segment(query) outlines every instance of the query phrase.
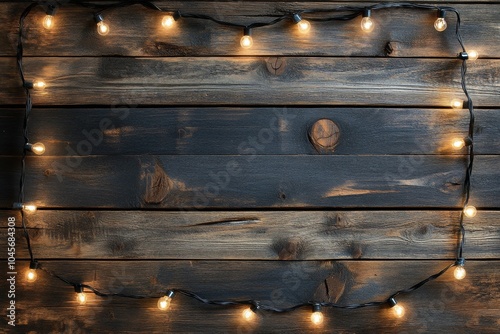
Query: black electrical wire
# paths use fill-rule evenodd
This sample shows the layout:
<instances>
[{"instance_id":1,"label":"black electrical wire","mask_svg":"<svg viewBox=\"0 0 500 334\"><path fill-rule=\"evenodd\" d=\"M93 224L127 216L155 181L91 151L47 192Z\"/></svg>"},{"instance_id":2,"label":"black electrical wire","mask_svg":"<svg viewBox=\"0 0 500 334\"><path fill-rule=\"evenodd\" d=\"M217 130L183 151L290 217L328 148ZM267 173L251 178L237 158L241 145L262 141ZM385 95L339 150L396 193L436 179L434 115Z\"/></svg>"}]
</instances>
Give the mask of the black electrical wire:
<instances>
[{"instance_id":1,"label":"black electrical wire","mask_svg":"<svg viewBox=\"0 0 500 334\"><path fill-rule=\"evenodd\" d=\"M293 20L294 14L306 15L331 14L336 15L327 17L307 17L312 21L346 21L351 20L363 14L366 9L375 10L403 8L427 10L441 10L447 12L453 12L456 16L455 36L465 54L465 48L460 32L460 14L454 7L425 5L406 3L381 3L365 7L343 6L337 8L305 10L285 14L267 22L255 22L248 25L220 20L205 14L182 13L177 11L163 9L148 1L126 1L110 4L91 3L86 1L70 0L68 3L95 10L95 15L107 11L134 5L139 5L152 10L164 12L177 13L180 17L190 19L208 20L220 25L238 28L251 29L270 26L288 19ZM300 308L318 305L325 307L344 309L357 309L367 307L378 307L391 304L390 300L400 295L413 292L428 283L438 278L462 260L463 250L465 239L465 229L463 223L464 212L463 209L459 219L460 227L459 244L457 248L457 261L449 265L437 273L433 274L410 287L393 293L387 300L345 305L334 303L308 301L285 308L279 308L254 300L212 300L204 298L192 291L180 289L171 289L171 291L209 305L229 306L248 305L257 310L279 313L290 312ZM468 163L465 176L463 190L464 199L463 208L468 204L470 198L471 180L474 158L473 142L474 120L474 110L473 103L466 86L467 61L468 55L462 58L461 75L461 83L462 89L467 98L467 107L469 111L469 122L468 137L471 142L468 146ZM24 21L33 8L41 5L38 3L31 3L23 12L19 21L19 29L17 49L17 62L20 78L26 94L26 99L23 132L25 144L29 143L28 134L28 126L29 116L32 109L32 101L29 86L25 79L23 67L23 43ZM131 294L103 292L87 284L73 282L49 270L38 264L37 268L68 285L81 289L87 289L96 295L102 297L120 297L137 299L158 298L162 296L147 296ZM24 193L26 162L26 149L22 153L19 199L19 203L24 203ZM21 211L23 229L31 261L35 262L23 211Z\"/></svg>"}]
</instances>

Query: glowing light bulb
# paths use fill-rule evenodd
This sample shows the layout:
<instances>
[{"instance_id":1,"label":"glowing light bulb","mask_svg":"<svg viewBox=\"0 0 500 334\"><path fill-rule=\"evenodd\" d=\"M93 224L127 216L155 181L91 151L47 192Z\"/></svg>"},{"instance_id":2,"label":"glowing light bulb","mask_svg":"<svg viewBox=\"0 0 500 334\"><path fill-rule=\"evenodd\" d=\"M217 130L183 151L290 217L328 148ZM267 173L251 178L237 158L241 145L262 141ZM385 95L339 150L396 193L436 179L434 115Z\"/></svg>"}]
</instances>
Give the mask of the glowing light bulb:
<instances>
[{"instance_id":1,"label":"glowing light bulb","mask_svg":"<svg viewBox=\"0 0 500 334\"><path fill-rule=\"evenodd\" d=\"M251 321L255 318L256 314L255 313L252 309L253 308L249 307L244 310L243 309L242 316L245 321Z\"/></svg>"},{"instance_id":2,"label":"glowing light bulb","mask_svg":"<svg viewBox=\"0 0 500 334\"><path fill-rule=\"evenodd\" d=\"M361 29L366 32L370 32L374 30L374 23L371 18L371 10L367 9L365 9L361 22Z\"/></svg>"},{"instance_id":3,"label":"glowing light bulb","mask_svg":"<svg viewBox=\"0 0 500 334\"><path fill-rule=\"evenodd\" d=\"M405 312L405 308L399 304L397 302L394 297L390 297L392 298L389 298L388 302L395 317L396 316L397 318L401 318L404 316Z\"/></svg>"},{"instance_id":4,"label":"glowing light bulb","mask_svg":"<svg viewBox=\"0 0 500 334\"><path fill-rule=\"evenodd\" d=\"M402 306L398 304L393 307L393 311L394 315L398 318L402 318L404 316L405 312L405 308Z\"/></svg>"},{"instance_id":5,"label":"glowing light bulb","mask_svg":"<svg viewBox=\"0 0 500 334\"><path fill-rule=\"evenodd\" d=\"M31 146L30 150L37 155L43 155L41 154L45 153L45 147L43 143L38 142L36 143L31 145Z\"/></svg>"},{"instance_id":6,"label":"glowing light bulb","mask_svg":"<svg viewBox=\"0 0 500 334\"><path fill-rule=\"evenodd\" d=\"M471 205L467 205L464 209L463 211L465 215L466 216L470 218L475 217L477 213L477 209L473 206Z\"/></svg>"},{"instance_id":7,"label":"glowing light bulb","mask_svg":"<svg viewBox=\"0 0 500 334\"><path fill-rule=\"evenodd\" d=\"M165 295L159 298L157 304L158 309L164 311L168 310L168 309L170 306L172 298L174 295L174 291L170 290L168 290Z\"/></svg>"},{"instance_id":8,"label":"glowing light bulb","mask_svg":"<svg viewBox=\"0 0 500 334\"><path fill-rule=\"evenodd\" d=\"M35 79L37 80L33 81L33 88L36 89L40 90L45 89L46 86L47 88L47 85L43 79Z\"/></svg>"},{"instance_id":9,"label":"glowing light bulb","mask_svg":"<svg viewBox=\"0 0 500 334\"><path fill-rule=\"evenodd\" d=\"M310 318L313 325L318 326L322 324L324 319L324 317L321 311L321 305L319 304L313 304L313 308L312 311L313 311Z\"/></svg>"},{"instance_id":10,"label":"glowing light bulb","mask_svg":"<svg viewBox=\"0 0 500 334\"><path fill-rule=\"evenodd\" d=\"M447 23L445 19L443 18L437 18L434 24L435 29L440 32L445 31L447 27Z\"/></svg>"},{"instance_id":11,"label":"glowing light bulb","mask_svg":"<svg viewBox=\"0 0 500 334\"><path fill-rule=\"evenodd\" d=\"M101 21L97 23L97 30L100 35L104 36L108 34L109 32L109 26L103 21Z\"/></svg>"},{"instance_id":12,"label":"glowing light bulb","mask_svg":"<svg viewBox=\"0 0 500 334\"><path fill-rule=\"evenodd\" d=\"M461 149L465 146L465 142L464 139L460 138L454 138L452 142L452 147L457 150Z\"/></svg>"},{"instance_id":13,"label":"glowing light bulb","mask_svg":"<svg viewBox=\"0 0 500 334\"><path fill-rule=\"evenodd\" d=\"M253 40L251 36L249 35L245 35L241 38L240 43L241 47L245 49L248 49L252 47L253 45Z\"/></svg>"},{"instance_id":14,"label":"glowing light bulb","mask_svg":"<svg viewBox=\"0 0 500 334\"><path fill-rule=\"evenodd\" d=\"M458 267L457 265L454 271L454 275L455 279L460 280L464 279L466 275L466 271L463 265L459 265Z\"/></svg>"},{"instance_id":15,"label":"glowing light bulb","mask_svg":"<svg viewBox=\"0 0 500 334\"><path fill-rule=\"evenodd\" d=\"M84 292L80 292L78 293L77 294L76 299L79 304L82 305L86 304L87 300L86 294Z\"/></svg>"},{"instance_id":16,"label":"glowing light bulb","mask_svg":"<svg viewBox=\"0 0 500 334\"><path fill-rule=\"evenodd\" d=\"M36 212L37 210L37 206L32 204L27 204L22 206L23 210L24 211L29 214L32 214Z\"/></svg>"},{"instance_id":17,"label":"glowing light bulb","mask_svg":"<svg viewBox=\"0 0 500 334\"><path fill-rule=\"evenodd\" d=\"M54 16L52 15L46 15L43 20L43 27L46 29L51 29L54 25Z\"/></svg>"},{"instance_id":18,"label":"glowing light bulb","mask_svg":"<svg viewBox=\"0 0 500 334\"><path fill-rule=\"evenodd\" d=\"M301 20L301 21L297 23L298 28L299 32L304 33L306 33L310 31L311 25L309 21L305 20Z\"/></svg>"},{"instance_id":19,"label":"glowing light bulb","mask_svg":"<svg viewBox=\"0 0 500 334\"><path fill-rule=\"evenodd\" d=\"M468 59L473 61L477 59L478 59L478 52L474 50L470 50L469 52L468 50Z\"/></svg>"},{"instance_id":20,"label":"glowing light bulb","mask_svg":"<svg viewBox=\"0 0 500 334\"><path fill-rule=\"evenodd\" d=\"M37 277L37 274L35 269L29 269L26 274L26 278L28 282L32 283L32 282L36 281Z\"/></svg>"},{"instance_id":21,"label":"glowing light bulb","mask_svg":"<svg viewBox=\"0 0 500 334\"><path fill-rule=\"evenodd\" d=\"M165 15L162 20L162 26L165 28L170 28L175 24L175 20L173 16L171 15Z\"/></svg>"},{"instance_id":22,"label":"glowing light bulb","mask_svg":"<svg viewBox=\"0 0 500 334\"><path fill-rule=\"evenodd\" d=\"M456 98L455 98L453 99L452 99L450 104L453 109L463 109L464 105L464 101L460 99Z\"/></svg>"}]
</instances>

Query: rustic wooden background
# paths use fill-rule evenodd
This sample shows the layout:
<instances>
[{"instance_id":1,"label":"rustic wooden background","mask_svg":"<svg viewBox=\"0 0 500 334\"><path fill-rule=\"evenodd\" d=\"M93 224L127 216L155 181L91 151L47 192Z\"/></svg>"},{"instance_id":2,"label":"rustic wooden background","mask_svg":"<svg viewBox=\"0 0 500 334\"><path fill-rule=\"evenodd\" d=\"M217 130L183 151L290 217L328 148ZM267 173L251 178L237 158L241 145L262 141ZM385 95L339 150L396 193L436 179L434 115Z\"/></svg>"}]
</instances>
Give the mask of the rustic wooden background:
<instances>
[{"instance_id":1,"label":"rustic wooden background","mask_svg":"<svg viewBox=\"0 0 500 334\"><path fill-rule=\"evenodd\" d=\"M28 220L35 255L51 270L110 292L157 295L170 287L189 289L209 298L249 298L271 301L280 307L312 299L348 304L383 299L396 290L405 288L446 266L454 258L465 161L464 156L448 150L449 139L467 132L467 111L452 112L447 104L452 97L461 96L459 46L454 37L454 18L448 14L449 29L442 33L434 31L435 12L403 10L374 11L377 28L369 35L359 30L360 21L314 24L308 37L299 36L289 23L254 31L254 48L243 52L239 46L240 31L196 21L182 21L170 32L160 30L160 15L137 6L106 13L112 31L106 38L97 35L90 10L68 6L58 11L54 30L46 31L39 24L45 13L36 9L26 21L25 62L27 78L43 77L50 86L42 92L33 92L34 108L29 126L31 140L46 143L46 155L27 159L26 200L35 202L42 208ZM17 330L24 333L207 332L405 332L497 332L500 325L500 77L500 3L488 1L453 1L462 15L465 46L478 50L482 58L469 65L468 85L476 106L476 159L471 200L480 210L476 218L466 220L467 278L457 283L450 273L399 301L407 307L406 317L395 321L385 309L325 310L325 325L320 328L311 328L308 308L286 315L264 315L258 324L248 326L240 321L240 310L205 306L182 297L176 298L168 315L156 310L156 300L101 299L93 296L85 307L77 306L72 288L42 274L36 285L28 285L19 276L17 294ZM16 68L15 51L18 17L28 2L3 0L0 4L1 121L0 125L1 247L5 249L7 216L20 216L10 208L18 193L24 96ZM159 5L246 22L302 8L333 7L344 3L269 1L256 2L156 1ZM25 243L18 230L18 267L27 267ZM313 127L319 119L331 119L338 127L336 145L331 144L326 120ZM3 295L7 281L0 280ZM350 1L357 5L375 3Z\"/></svg>"}]
</instances>

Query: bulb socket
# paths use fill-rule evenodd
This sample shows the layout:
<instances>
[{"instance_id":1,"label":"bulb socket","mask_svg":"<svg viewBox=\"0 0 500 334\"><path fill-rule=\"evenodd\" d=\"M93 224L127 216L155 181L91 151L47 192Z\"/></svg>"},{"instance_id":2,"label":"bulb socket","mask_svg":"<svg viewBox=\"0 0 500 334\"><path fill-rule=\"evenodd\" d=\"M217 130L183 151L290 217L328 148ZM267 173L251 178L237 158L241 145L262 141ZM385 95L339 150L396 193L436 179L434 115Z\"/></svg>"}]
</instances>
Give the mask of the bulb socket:
<instances>
[{"instance_id":1,"label":"bulb socket","mask_svg":"<svg viewBox=\"0 0 500 334\"><path fill-rule=\"evenodd\" d=\"M292 18L295 24L296 23L300 23L298 22L302 21L302 17L298 14L293 14Z\"/></svg>"},{"instance_id":2,"label":"bulb socket","mask_svg":"<svg viewBox=\"0 0 500 334\"><path fill-rule=\"evenodd\" d=\"M23 87L27 89L33 89L34 87L34 83L30 81L26 81L25 83L24 81Z\"/></svg>"},{"instance_id":3,"label":"bulb socket","mask_svg":"<svg viewBox=\"0 0 500 334\"><path fill-rule=\"evenodd\" d=\"M176 293L172 290L167 290L165 294L165 296L170 297L168 298L173 298L173 297L175 294Z\"/></svg>"},{"instance_id":4,"label":"bulb socket","mask_svg":"<svg viewBox=\"0 0 500 334\"><path fill-rule=\"evenodd\" d=\"M46 13L48 15L54 16L56 12L57 8L57 7L53 5L49 5L47 8Z\"/></svg>"},{"instance_id":5,"label":"bulb socket","mask_svg":"<svg viewBox=\"0 0 500 334\"><path fill-rule=\"evenodd\" d=\"M84 292L84 288L82 284L75 284L74 287L75 292L78 293L82 293Z\"/></svg>"},{"instance_id":6,"label":"bulb socket","mask_svg":"<svg viewBox=\"0 0 500 334\"><path fill-rule=\"evenodd\" d=\"M94 19L96 23L102 22L104 19L102 15L98 13L99 14L96 14L94 15Z\"/></svg>"},{"instance_id":7,"label":"bulb socket","mask_svg":"<svg viewBox=\"0 0 500 334\"><path fill-rule=\"evenodd\" d=\"M472 145L473 142L471 138L469 137L465 137L464 140L465 146L469 146Z\"/></svg>"},{"instance_id":8,"label":"bulb socket","mask_svg":"<svg viewBox=\"0 0 500 334\"><path fill-rule=\"evenodd\" d=\"M175 11L172 15L172 16L174 20L175 21L176 21L181 18L181 14L180 11Z\"/></svg>"},{"instance_id":9,"label":"bulb socket","mask_svg":"<svg viewBox=\"0 0 500 334\"><path fill-rule=\"evenodd\" d=\"M393 306L397 305L397 302L395 298L394 297L390 297L387 301L390 307L395 307Z\"/></svg>"},{"instance_id":10,"label":"bulb socket","mask_svg":"<svg viewBox=\"0 0 500 334\"><path fill-rule=\"evenodd\" d=\"M31 269L35 269L35 270L39 268L40 265L39 265L38 261L34 260L32 261L30 261L30 263L29 268Z\"/></svg>"},{"instance_id":11,"label":"bulb socket","mask_svg":"<svg viewBox=\"0 0 500 334\"><path fill-rule=\"evenodd\" d=\"M446 12L445 10L441 9L439 9L437 13L437 17L440 18L445 18Z\"/></svg>"},{"instance_id":12,"label":"bulb socket","mask_svg":"<svg viewBox=\"0 0 500 334\"><path fill-rule=\"evenodd\" d=\"M371 9L365 8L363 12L362 17L371 17Z\"/></svg>"},{"instance_id":13,"label":"bulb socket","mask_svg":"<svg viewBox=\"0 0 500 334\"><path fill-rule=\"evenodd\" d=\"M13 203L13 209L22 209L23 207L23 203L18 202L14 202L16 203Z\"/></svg>"},{"instance_id":14,"label":"bulb socket","mask_svg":"<svg viewBox=\"0 0 500 334\"><path fill-rule=\"evenodd\" d=\"M243 32L244 34L244 36L251 36L251 28L247 27L245 27Z\"/></svg>"},{"instance_id":15,"label":"bulb socket","mask_svg":"<svg viewBox=\"0 0 500 334\"><path fill-rule=\"evenodd\" d=\"M321 305L318 303L314 303L312 307L312 311L315 312L320 312L321 310Z\"/></svg>"},{"instance_id":16,"label":"bulb socket","mask_svg":"<svg viewBox=\"0 0 500 334\"><path fill-rule=\"evenodd\" d=\"M463 258L458 258L455 262L455 266L464 266L465 264L465 259Z\"/></svg>"},{"instance_id":17,"label":"bulb socket","mask_svg":"<svg viewBox=\"0 0 500 334\"><path fill-rule=\"evenodd\" d=\"M467 52L461 52L458 54L458 58L464 60L470 59L469 58L469 56Z\"/></svg>"}]
</instances>

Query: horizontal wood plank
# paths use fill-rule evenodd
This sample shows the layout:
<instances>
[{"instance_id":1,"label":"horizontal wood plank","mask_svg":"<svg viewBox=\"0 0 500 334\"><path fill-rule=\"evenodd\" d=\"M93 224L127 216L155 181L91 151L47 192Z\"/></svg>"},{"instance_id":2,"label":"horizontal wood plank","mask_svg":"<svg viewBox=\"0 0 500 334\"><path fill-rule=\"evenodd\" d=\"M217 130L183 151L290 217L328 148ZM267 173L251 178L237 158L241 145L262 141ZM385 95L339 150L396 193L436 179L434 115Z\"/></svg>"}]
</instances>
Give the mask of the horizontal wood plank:
<instances>
[{"instance_id":1,"label":"horizontal wood plank","mask_svg":"<svg viewBox=\"0 0 500 334\"><path fill-rule=\"evenodd\" d=\"M86 306L77 306L73 288L41 273L36 285L30 285L20 278L26 263L18 262L20 274L17 281L16 302L18 320L16 329L20 331L67 332L90 332L99 327L99 333L222 332L249 332L267 333L280 331L293 333L314 332L332 333L330 331L399 333L404 332L446 332L456 327L465 332L493 333L498 329L500 292L498 261L467 261L467 278L456 282L451 271L412 294L399 296L397 301L406 308L405 318L396 320L388 308L366 308L359 310L341 310L323 309L325 320L323 327L313 328L310 321L311 310L307 308L287 314L264 314L257 323L250 326L241 321L242 307L231 308L208 306L179 295L175 296L168 314L156 309L156 299L135 300L116 297L104 299L90 295ZM47 261L43 265L71 280L90 284L104 291L160 296L169 288L183 288L193 290L204 297L214 299L254 299L280 307L311 300L336 302L346 304L385 299L396 290L408 287L445 267L450 261L356 261L326 262L208 261L105 261L93 262ZM7 280L0 280L0 286L5 292ZM5 298L0 305L6 309ZM132 311L136 320L130 321Z\"/></svg>"},{"instance_id":2,"label":"horizontal wood plank","mask_svg":"<svg viewBox=\"0 0 500 334\"><path fill-rule=\"evenodd\" d=\"M459 156L261 156L254 155L238 156L131 156L81 157L77 155L64 157L31 157L27 160L26 201L34 201L38 206L48 208L166 208L170 209L191 208L320 208L359 207L410 208L460 207L466 160ZM497 207L500 188L499 156L477 156L475 162L475 167L472 180L472 203L480 208ZM19 158L1 158L0 163L0 181L5 185L0 197L1 206L8 209L18 194Z\"/></svg>"},{"instance_id":3,"label":"horizontal wood plank","mask_svg":"<svg viewBox=\"0 0 500 334\"><path fill-rule=\"evenodd\" d=\"M289 211L181 212L96 211L63 211L39 210L36 214L27 216L27 224L38 258L113 259L166 259L289 260L370 259L414 259L447 258L455 256L460 212L454 211ZM500 215L498 211L480 211L475 219L465 219L466 237L465 251L468 257L477 259L498 258L500 254ZM18 240L17 257L29 257L22 243ZM7 219L2 219L0 233L1 240L6 240ZM20 221L19 213L11 212L8 216L14 216Z\"/></svg>"},{"instance_id":4,"label":"horizontal wood plank","mask_svg":"<svg viewBox=\"0 0 500 334\"><path fill-rule=\"evenodd\" d=\"M372 16L377 27L372 33L364 33L360 28L360 16L348 22L312 22L312 29L306 36L299 34L291 20L269 27L253 30L254 46L249 50L242 50L238 43L243 29L223 27L207 21L180 19L174 27L168 31L161 27L162 13L149 11L139 5L106 12L105 19L110 25L110 34L104 37L97 34L91 10L68 5L56 12L54 28L49 31L43 28L41 23L45 14L43 10L37 8L26 20L25 51L27 56L90 56L113 55L140 56L209 56L232 55L312 55L357 56L430 57L454 57L461 50L454 33L455 16L450 12L446 17L448 29L441 33L436 31L433 26L437 11L401 9L375 10ZM270 21L284 13L317 8L335 8L343 5L352 6L370 5L370 3L282 2L209 2L205 1L175 2L158 2L161 7L186 12L207 14L223 20L247 24L258 21ZM496 14L500 9L500 4L451 4L462 13L462 33L467 47L475 49L484 57L500 57L500 35L491 32L496 30ZM16 51L18 19L26 4L2 3L0 7L0 25L7 34L2 34L0 41L0 56L14 56ZM393 52L387 54L386 47L389 43Z\"/></svg>"},{"instance_id":5,"label":"horizontal wood plank","mask_svg":"<svg viewBox=\"0 0 500 334\"><path fill-rule=\"evenodd\" d=\"M341 108L296 108L292 107L262 108L124 108L52 109L36 109L32 111L29 124L31 140L44 142L46 149L45 155L63 156L73 151L78 154L107 155L148 154L204 155L251 154L240 148L253 139L266 145L260 145L257 154L262 155L319 154L351 155L386 154L462 154L451 149L450 140L455 137L461 138L467 133L469 118L467 110L456 111L451 109L391 109L373 108L363 109ZM500 139L497 121L499 110L476 110L475 154L500 154ZM1 109L2 120L0 127L0 141L6 144L0 147L0 155L18 155L24 142L22 127L24 111L19 109ZM333 149L318 150L308 134L315 123L322 119L329 119L336 123L340 132L338 144Z\"/></svg>"},{"instance_id":6,"label":"horizontal wood plank","mask_svg":"<svg viewBox=\"0 0 500 334\"><path fill-rule=\"evenodd\" d=\"M32 91L34 105L80 105L87 104L108 105L114 108L124 104L134 106L138 104L155 105L298 105L414 106L449 107L451 98L464 96L460 86L460 61L447 59L386 59L286 57L287 66L283 74L276 76L267 69L267 58L228 57L210 58L125 58L121 57L85 58L25 58L25 73L27 80L34 80L38 77L44 78L48 87L41 91ZM500 71L500 60L480 60L470 65L467 80L469 91L477 107L500 106L500 76L494 75ZM25 97L20 85L14 58L1 58L0 70L6 73L0 96L0 104L24 104Z\"/></svg>"}]
</instances>

